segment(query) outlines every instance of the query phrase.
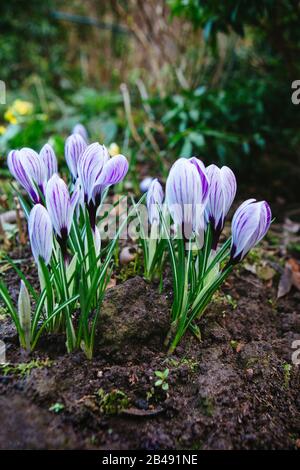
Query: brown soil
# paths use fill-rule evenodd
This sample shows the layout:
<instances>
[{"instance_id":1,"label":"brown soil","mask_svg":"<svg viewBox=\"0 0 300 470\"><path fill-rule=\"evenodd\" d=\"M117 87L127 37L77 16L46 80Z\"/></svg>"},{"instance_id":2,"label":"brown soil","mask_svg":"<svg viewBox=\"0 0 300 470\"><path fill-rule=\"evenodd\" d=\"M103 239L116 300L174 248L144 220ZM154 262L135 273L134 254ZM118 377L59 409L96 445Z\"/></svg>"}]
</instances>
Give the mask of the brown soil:
<instances>
[{"instance_id":1,"label":"brown soil","mask_svg":"<svg viewBox=\"0 0 300 470\"><path fill-rule=\"evenodd\" d=\"M8 317L0 320L0 338L5 341L7 348L7 360L12 364L50 359L50 363L34 368L28 374L0 369L0 448L21 449L59 448L104 449L295 449L300 443L300 375L297 366L287 367L291 362L292 342L300 338L299 292L293 291L286 297L276 302L275 280L274 286L241 268L231 276L201 322L203 340L201 344L188 334L174 355L168 358L162 345L168 329L168 319L171 295L159 294L157 287L149 285L138 276L108 290L99 327L95 357L89 362L81 351L70 355L65 353L64 338L55 336L45 337L31 357L19 350L17 337ZM169 369L169 389L167 393L154 386L156 370L162 371ZM13 295L17 296L18 282L12 271L6 271L5 278ZM48 409L55 403L63 404L63 409L56 413ZM30 272L31 267L27 257L22 266ZM232 295L229 303L226 299L226 293ZM166 280L166 291L171 287Z\"/></svg>"}]
</instances>

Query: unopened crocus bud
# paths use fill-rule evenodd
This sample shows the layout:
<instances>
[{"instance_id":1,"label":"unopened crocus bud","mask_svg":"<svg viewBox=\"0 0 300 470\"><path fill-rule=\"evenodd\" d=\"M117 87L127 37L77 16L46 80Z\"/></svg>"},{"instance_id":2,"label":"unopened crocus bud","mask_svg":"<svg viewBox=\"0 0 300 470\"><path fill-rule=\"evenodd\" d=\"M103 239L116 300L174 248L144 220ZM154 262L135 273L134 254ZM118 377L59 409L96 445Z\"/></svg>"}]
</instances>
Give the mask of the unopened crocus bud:
<instances>
[{"instance_id":1,"label":"unopened crocus bud","mask_svg":"<svg viewBox=\"0 0 300 470\"><path fill-rule=\"evenodd\" d=\"M175 225L182 228L185 238L189 239L193 231L200 235L199 231L203 230L204 224L203 222L205 206L207 201L209 184L203 163L194 157L193 159L189 159L181 158L176 161L171 168L166 184L166 201L170 212L174 221Z\"/></svg>"},{"instance_id":2,"label":"unopened crocus bud","mask_svg":"<svg viewBox=\"0 0 300 470\"><path fill-rule=\"evenodd\" d=\"M43 161L46 169L47 177L47 182L51 177L52 175L58 172L58 165L56 156L54 151L51 145L47 143L42 147L42 148L39 155L40 157Z\"/></svg>"},{"instance_id":3,"label":"unopened crocus bud","mask_svg":"<svg viewBox=\"0 0 300 470\"><path fill-rule=\"evenodd\" d=\"M42 258L46 265L49 264L52 252L53 244L53 233L51 220L47 210L40 204L36 204L31 211L29 216L28 225L28 229L32 253L37 264L38 264L40 258Z\"/></svg>"},{"instance_id":4,"label":"unopened crocus bud","mask_svg":"<svg viewBox=\"0 0 300 470\"><path fill-rule=\"evenodd\" d=\"M41 202L41 197L39 191L44 195L47 175L46 168L43 161L35 151L29 148L23 148L20 150L13 150L8 154L7 162L10 172L19 183L28 193L33 202L37 203Z\"/></svg>"},{"instance_id":5,"label":"unopened crocus bud","mask_svg":"<svg viewBox=\"0 0 300 470\"><path fill-rule=\"evenodd\" d=\"M217 246L220 235L224 227L225 219L234 199L236 192L236 179L234 174L231 169L226 166L219 168L213 164L206 168L208 178L210 183L208 203L207 202L205 213L207 222L210 222L213 234L212 247L215 250Z\"/></svg>"},{"instance_id":6,"label":"unopened crocus bud","mask_svg":"<svg viewBox=\"0 0 300 470\"><path fill-rule=\"evenodd\" d=\"M88 134L87 130L85 126L79 123L75 125L72 131L72 134L79 134L84 139L87 144L88 142Z\"/></svg>"},{"instance_id":7,"label":"unopened crocus bud","mask_svg":"<svg viewBox=\"0 0 300 470\"><path fill-rule=\"evenodd\" d=\"M114 142L110 144L108 150L110 155L113 157L120 154L120 147Z\"/></svg>"},{"instance_id":8,"label":"unopened crocus bud","mask_svg":"<svg viewBox=\"0 0 300 470\"><path fill-rule=\"evenodd\" d=\"M76 133L69 136L66 141L65 146L65 156L67 164L72 176L73 180L76 180L78 175L78 162L81 156L87 147L87 144L84 138L80 134Z\"/></svg>"},{"instance_id":9,"label":"unopened crocus bud","mask_svg":"<svg viewBox=\"0 0 300 470\"><path fill-rule=\"evenodd\" d=\"M154 178L149 176L143 179L140 184L140 189L141 193L144 193L148 191L152 182Z\"/></svg>"},{"instance_id":10,"label":"unopened crocus bud","mask_svg":"<svg viewBox=\"0 0 300 470\"><path fill-rule=\"evenodd\" d=\"M164 193L161 185L158 180L159 179L154 179L151 184L148 190L147 195L146 203L147 203L148 216L150 224L159 224L160 218L159 208L161 208L163 201L164 197Z\"/></svg>"},{"instance_id":11,"label":"unopened crocus bud","mask_svg":"<svg viewBox=\"0 0 300 470\"><path fill-rule=\"evenodd\" d=\"M256 199L249 199L244 202L237 210L234 215L232 222L232 234L231 257L231 262L236 263L242 260L250 250L252 248L266 235L271 223L271 211L270 207L266 201L256 202Z\"/></svg>"},{"instance_id":12,"label":"unopened crocus bud","mask_svg":"<svg viewBox=\"0 0 300 470\"><path fill-rule=\"evenodd\" d=\"M22 280L21 283L20 290L18 300L18 313L21 327L23 331L24 337L24 341L21 340L22 346L26 348L29 351L31 348L31 307L29 294L25 284Z\"/></svg>"},{"instance_id":13,"label":"unopened crocus bud","mask_svg":"<svg viewBox=\"0 0 300 470\"><path fill-rule=\"evenodd\" d=\"M57 239L60 244L64 258L67 259L67 240L71 227L73 218L74 210L78 201L79 195L79 188L74 193L71 199L66 182L56 174L54 174L48 182L46 190L46 204L52 223L54 229L57 235Z\"/></svg>"}]
</instances>

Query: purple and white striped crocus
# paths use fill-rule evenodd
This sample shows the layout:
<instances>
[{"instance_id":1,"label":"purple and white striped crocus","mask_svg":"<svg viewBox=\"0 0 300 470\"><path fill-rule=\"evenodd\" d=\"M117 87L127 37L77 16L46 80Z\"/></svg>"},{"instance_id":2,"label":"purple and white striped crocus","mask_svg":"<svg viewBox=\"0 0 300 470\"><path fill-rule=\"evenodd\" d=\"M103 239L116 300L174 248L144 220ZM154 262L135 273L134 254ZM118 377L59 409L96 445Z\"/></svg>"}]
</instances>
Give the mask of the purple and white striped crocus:
<instances>
[{"instance_id":1,"label":"purple and white striped crocus","mask_svg":"<svg viewBox=\"0 0 300 470\"><path fill-rule=\"evenodd\" d=\"M265 201L258 202L254 199L249 199L242 203L233 216L232 225L231 263L236 263L242 260L250 250L252 248L266 235L271 223L271 210L269 204Z\"/></svg>"},{"instance_id":2,"label":"purple and white striped crocus","mask_svg":"<svg viewBox=\"0 0 300 470\"><path fill-rule=\"evenodd\" d=\"M110 158L109 152L105 146L98 143L93 143L88 146L79 159L78 164L78 173L81 185L84 195L84 200L88 208L91 225L93 230L95 229L96 217L97 209L100 203L103 192L106 187L119 183L125 176L128 170L128 160L122 155L118 155L112 158Z\"/></svg>"},{"instance_id":3,"label":"purple and white striped crocus","mask_svg":"<svg viewBox=\"0 0 300 470\"><path fill-rule=\"evenodd\" d=\"M227 215L235 196L237 187L235 175L229 167L225 166L219 168L213 164L206 168L207 175L209 179L210 185L208 202L205 211L206 221L210 222L212 230L212 249L216 250L220 235L224 227L226 215Z\"/></svg>"},{"instance_id":4,"label":"purple and white striped crocus","mask_svg":"<svg viewBox=\"0 0 300 470\"><path fill-rule=\"evenodd\" d=\"M40 157L44 163L46 170L47 175L46 176L48 181L53 175L54 174L58 172L58 165L56 156L54 151L51 145L47 143L42 147L42 148L39 154Z\"/></svg>"},{"instance_id":5,"label":"purple and white striped crocus","mask_svg":"<svg viewBox=\"0 0 300 470\"><path fill-rule=\"evenodd\" d=\"M180 158L172 165L166 183L166 201L171 215L176 226L181 228L183 234L186 239L190 238L193 232L201 236L204 228L204 211L208 196L209 183L203 163L195 157L190 159Z\"/></svg>"},{"instance_id":6,"label":"purple and white striped crocus","mask_svg":"<svg viewBox=\"0 0 300 470\"><path fill-rule=\"evenodd\" d=\"M87 144L88 142L88 134L87 130L85 126L79 123L75 125L72 131L72 134L79 134L84 139Z\"/></svg>"},{"instance_id":7,"label":"purple and white striped crocus","mask_svg":"<svg viewBox=\"0 0 300 470\"><path fill-rule=\"evenodd\" d=\"M28 193L34 203L41 203L41 197L39 191L44 195L45 194L45 190L47 175L46 168L43 161L35 151L29 148L23 148L20 150L12 150L8 155L7 162L10 172L19 183Z\"/></svg>"},{"instance_id":8,"label":"purple and white striped crocus","mask_svg":"<svg viewBox=\"0 0 300 470\"><path fill-rule=\"evenodd\" d=\"M28 223L28 230L32 253L37 264L39 263L41 257L47 266L50 262L53 246L53 233L51 220L48 212L45 207L40 204L36 204L32 209L29 216Z\"/></svg>"},{"instance_id":9,"label":"purple and white striped crocus","mask_svg":"<svg viewBox=\"0 0 300 470\"><path fill-rule=\"evenodd\" d=\"M68 237L71 227L73 218L74 210L79 198L79 187L76 187L71 198L67 186L63 179L56 174L54 174L47 183L46 194L46 204L52 223L54 229L57 235L57 239L59 243L65 260L68 261L67 242Z\"/></svg>"},{"instance_id":10,"label":"purple and white striped crocus","mask_svg":"<svg viewBox=\"0 0 300 470\"><path fill-rule=\"evenodd\" d=\"M162 206L164 195L163 189L157 178L153 179L147 192L147 196L146 201L148 213L148 218L151 225L155 224L159 224L160 220L160 215L159 210Z\"/></svg>"},{"instance_id":11,"label":"purple and white striped crocus","mask_svg":"<svg viewBox=\"0 0 300 470\"><path fill-rule=\"evenodd\" d=\"M79 159L87 147L87 144L83 137L78 133L74 133L68 137L65 143L65 156L67 164L71 174L74 182L77 178L78 174L78 170L77 168Z\"/></svg>"}]
</instances>

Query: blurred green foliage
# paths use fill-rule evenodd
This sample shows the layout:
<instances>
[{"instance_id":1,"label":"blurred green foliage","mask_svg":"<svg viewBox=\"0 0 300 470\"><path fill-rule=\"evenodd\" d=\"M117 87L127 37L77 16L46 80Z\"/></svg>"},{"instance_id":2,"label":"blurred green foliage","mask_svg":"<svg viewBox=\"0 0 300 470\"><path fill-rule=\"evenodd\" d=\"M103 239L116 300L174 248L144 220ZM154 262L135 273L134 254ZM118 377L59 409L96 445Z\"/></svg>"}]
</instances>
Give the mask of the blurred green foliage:
<instances>
[{"instance_id":1,"label":"blurred green foliage","mask_svg":"<svg viewBox=\"0 0 300 470\"><path fill-rule=\"evenodd\" d=\"M0 4L0 47L1 79L9 83L10 89L19 86L33 73L39 73L45 80L53 85L57 84L61 76L69 67L65 60L65 48L64 43L66 35L66 31L61 24L51 19L50 12L58 2L54 0L41 1L39 0L11 0L8 2L2 1Z\"/></svg>"},{"instance_id":2,"label":"blurred green foliage","mask_svg":"<svg viewBox=\"0 0 300 470\"><path fill-rule=\"evenodd\" d=\"M169 165L179 156L199 155L208 163L229 164L247 178L261 176L277 185L276 191L281 192L276 179L288 178L290 188L300 189L294 181L299 174L300 126L300 108L291 103L291 82L300 78L300 64L298 57L300 49L299 5L297 0L262 0L258 1L232 0L221 2L214 0L168 0L168 20L181 21L183 25L192 24L195 31L195 41L199 39L199 52L194 61L199 61L199 73L188 75L188 70L180 68L181 80L175 79L179 74L177 64L161 71L174 75L164 93L154 85L153 76L143 80L148 96L143 96L136 85L142 63L131 60L132 68L124 79L128 84L130 99L130 111L124 109L123 99L116 76L121 76L119 66L122 55L131 54L138 56L138 46L132 47L131 36L121 37L112 34L112 39L120 41L124 45L116 51L112 48L106 62L99 54L98 67L103 61L103 71L111 62L111 73L107 82L92 83L78 71L78 64L67 60L66 46L71 44L68 23L53 20L50 13L64 4L56 0L46 2L14 0L9 3L2 3L0 9L0 60L3 65L0 78L8 83L8 107L18 97L34 103L34 112L15 123L7 123L4 116L7 107L0 108L0 151L3 158L10 148L28 146L39 150L48 138L63 161L64 139L78 121L87 126L91 139L109 144L115 140L131 159L132 178L165 173ZM194 57L197 44L193 44L192 49L184 53ZM85 34L94 38L91 27L85 27ZM128 27L132 21L133 2L129 1L131 6ZM85 48L78 42L78 55ZM114 8L105 3L105 12L110 10ZM92 44L94 49L101 49L101 44ZM184 63L185 57L180 57L177 63ZM117 25L118 15L111 17ZM72 0L70 7L79 4Z\"/></svg>"}]
</instances>

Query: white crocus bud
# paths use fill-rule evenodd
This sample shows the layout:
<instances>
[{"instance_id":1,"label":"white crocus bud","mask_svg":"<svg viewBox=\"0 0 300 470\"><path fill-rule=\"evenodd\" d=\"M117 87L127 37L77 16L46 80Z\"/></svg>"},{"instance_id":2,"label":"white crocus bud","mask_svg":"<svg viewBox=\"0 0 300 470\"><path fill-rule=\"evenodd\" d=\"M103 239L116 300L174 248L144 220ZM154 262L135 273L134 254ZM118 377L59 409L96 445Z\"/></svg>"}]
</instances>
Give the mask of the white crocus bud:
<instances>
[{"instance_id":1,"label":"white crocus bud","mask_svg":"<svg viewBox=\"0 0 300 470\"><path fill-rule=\"evenodd\" d=\"M20 321L20 324L24 334L24 342L23 346L29 351L31 349L30 345L31 341L31 307L29 294L25 284L22 280L18 300L18 313Z\"/></svg>"}]
</instances>

